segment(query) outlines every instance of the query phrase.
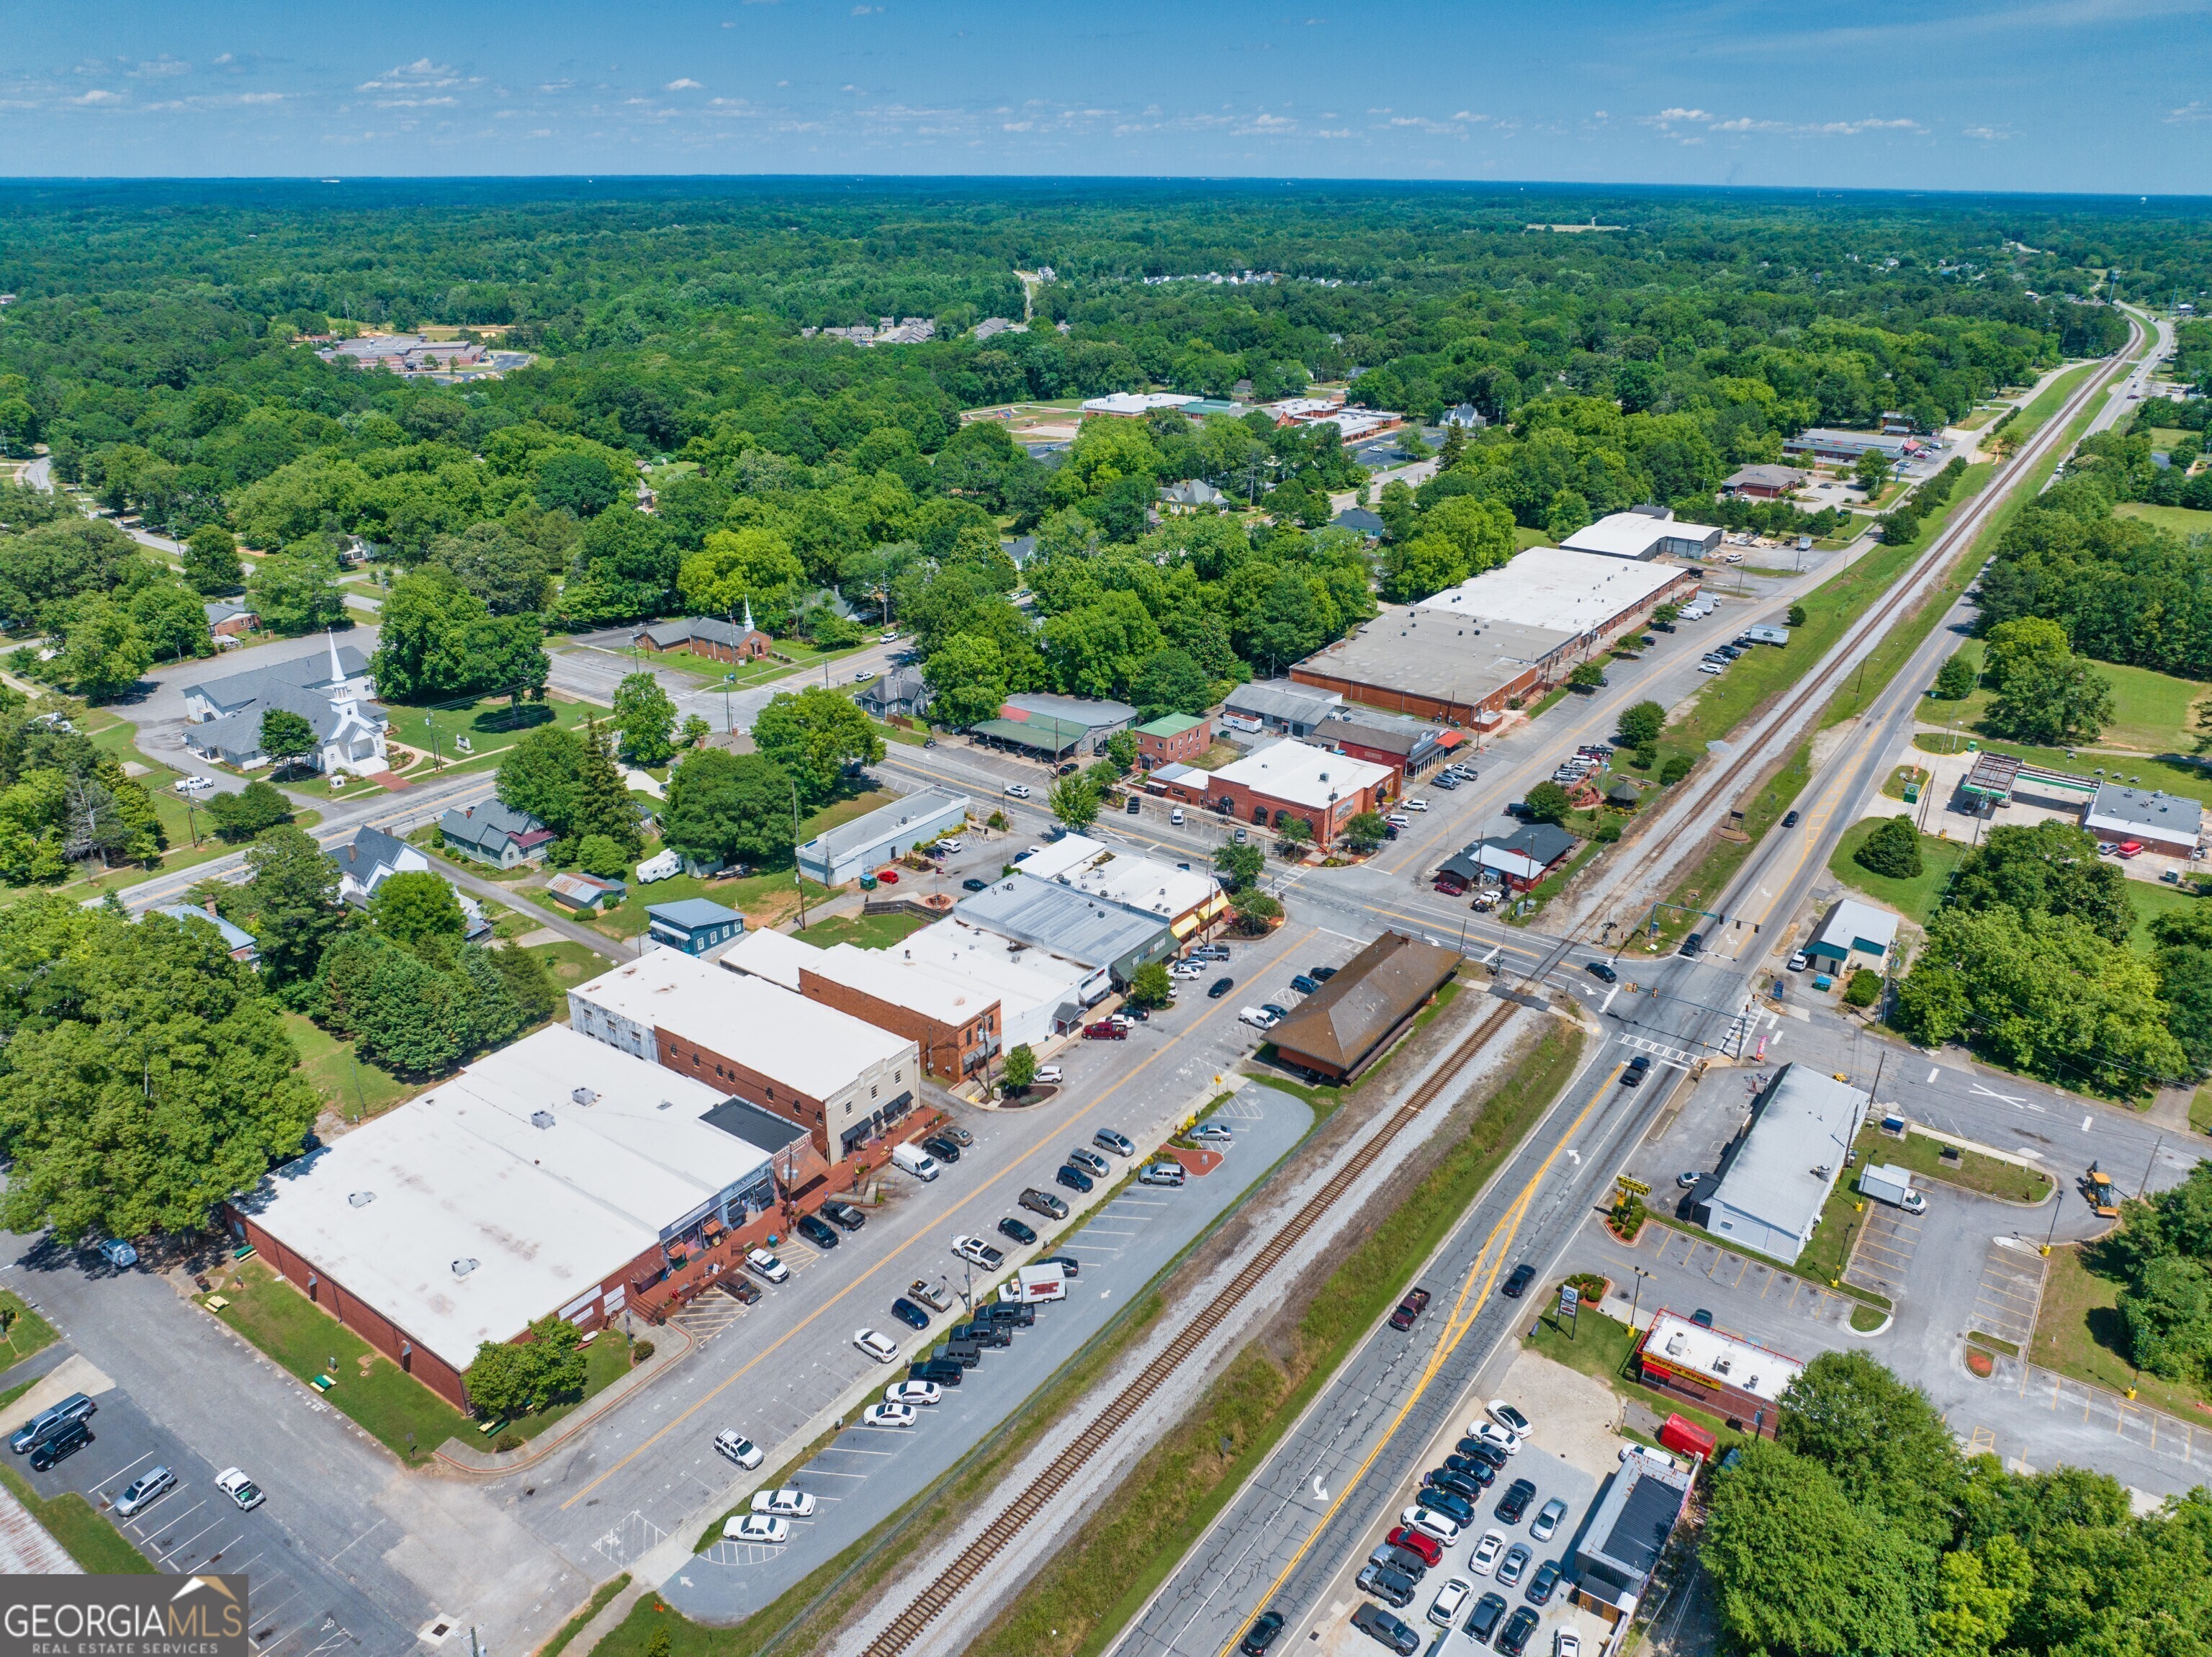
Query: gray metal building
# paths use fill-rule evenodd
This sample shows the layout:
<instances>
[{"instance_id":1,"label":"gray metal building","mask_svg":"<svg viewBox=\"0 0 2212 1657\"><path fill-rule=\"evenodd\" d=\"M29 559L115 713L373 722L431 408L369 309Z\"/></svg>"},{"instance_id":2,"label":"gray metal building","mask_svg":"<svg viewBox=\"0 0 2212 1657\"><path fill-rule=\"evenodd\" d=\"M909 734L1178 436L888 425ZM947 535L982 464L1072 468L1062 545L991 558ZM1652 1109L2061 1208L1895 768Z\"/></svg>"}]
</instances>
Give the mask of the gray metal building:
<instances>
[{"instance_id":1,"label":"gray metal building","mask_svg":"<svg viewBox=\"0 0 2212 1657\"><path fill-rule=\"evenodd\" d=\"M1030 946L1085 966L1107 968L1117 985L1125 985L1137 967L1170 957L1176 943L1170 919L1018 871L956 905L957 919L1018 943Z\"/></svg>"},{"instance_id":2,"label":"gray metal building","mask_svg":"<svg viewBox=\"0 0 2212 1657\"><path fill-rule=\"evenodd\" d=\"M1797 1063L1784 1065L1753 1103L1748 1124L1724 1151L1717 1171L1692 1193L1691 1218L1724 1241L1792 1265L1811 1236L1861 1124L1869 1097L1856 1088Z\"/></svg>"},{"instance_id":3,"label":"gray metal building","mask_svg":"<svg viewBox=\"0 0 2212 1657\"><path fill-rule=\"evenodd\" d=\"M797 861L800 873L827 886L838 886L963 825L970 805L968 796L941 789L928 789L831 829L798 848Z\"/></svg>"}]
</instances>

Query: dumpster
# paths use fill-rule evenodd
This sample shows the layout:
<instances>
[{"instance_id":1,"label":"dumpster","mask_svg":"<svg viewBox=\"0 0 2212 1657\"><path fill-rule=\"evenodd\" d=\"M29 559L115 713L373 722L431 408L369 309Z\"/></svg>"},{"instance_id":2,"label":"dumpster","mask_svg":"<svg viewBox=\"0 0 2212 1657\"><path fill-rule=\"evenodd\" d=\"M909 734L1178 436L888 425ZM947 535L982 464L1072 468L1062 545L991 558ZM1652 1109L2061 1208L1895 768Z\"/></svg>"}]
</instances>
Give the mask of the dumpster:
<instances>
[{"instance_id":1,"label":"dumpster","mask_svg":"<svg viewBox=\"0 0 2212 1657\"><path fill-rule=\"evenodd\" d=\"M1717 1439L1713 1434L1677 1415L1670 1415L1657 1434L1659 1443L1674 1452L1710 1459L1717 1445Z\"/></svg>"}]
</instances>

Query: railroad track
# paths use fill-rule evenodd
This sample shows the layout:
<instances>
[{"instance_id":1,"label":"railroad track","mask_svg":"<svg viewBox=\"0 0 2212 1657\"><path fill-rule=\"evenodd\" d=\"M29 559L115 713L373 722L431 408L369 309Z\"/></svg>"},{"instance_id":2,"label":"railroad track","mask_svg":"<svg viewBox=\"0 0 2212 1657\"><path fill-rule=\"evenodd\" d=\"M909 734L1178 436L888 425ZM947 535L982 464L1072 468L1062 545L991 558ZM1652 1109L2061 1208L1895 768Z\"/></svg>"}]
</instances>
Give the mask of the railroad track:
<instances>
[{"instance_id":1,"label":"railroad track","mask_svg":"<svg viewBox=\"0 0 2212 1657\"><path fill-rule=\"evenodd\" d=\"M2108 386L2112 372L2143 339L2142 329L2130 319L2133 332L2129 345L2104 362L2014 459L1999 484L1981 493L1960 518L1939 535L1912 568L1856 621L1832 652L1830 670L1809 674L1784 702L1760 716L1761 734L1736 744L1736 751L1698 785L1698 803L1682 819L1686 829L1740 786L1747 772L1773 762L1768 749L1775 735L1789 728L1800 716L1838 692L1844 673L1861 651L1923 597L1926 580L1978 535L2023 476L2054 447L2065 442L2065 433L2083 406ZM1679 834L1646 833L1639 856L1608 882L1617 893L1633 893L1663 857L1680 852ZM1635 929L1624 929L1615 953L1626 949Z\"/></svg>"},{"instance_id":2,"label":"railroad track","mask_svg":"<svg viewBox=\"0 0 2212 1657\"><path fill-rule=\"evenodd\" d=\"M1398 1136L1437 1099L1500 1030L1519 1004L1504 1001L1488 1015L1385 1121L1379 1130L1279 1228L1232 1279L1224 1293L1206 1304L1127 1387L1105 1405L1034 1480L1001 1509L979 1535L866 1648L866 1657L892 1657L910 1648L931 1624L1122 1429L1328 1214Z\"/></svg>"}]
</instances>

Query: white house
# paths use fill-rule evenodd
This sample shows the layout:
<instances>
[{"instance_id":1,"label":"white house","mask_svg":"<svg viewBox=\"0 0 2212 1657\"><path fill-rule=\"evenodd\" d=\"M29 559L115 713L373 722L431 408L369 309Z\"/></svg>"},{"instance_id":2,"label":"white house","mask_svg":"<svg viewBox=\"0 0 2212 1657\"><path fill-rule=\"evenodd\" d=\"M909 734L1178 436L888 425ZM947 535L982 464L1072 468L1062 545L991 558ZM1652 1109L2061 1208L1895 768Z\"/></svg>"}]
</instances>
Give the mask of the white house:
<instances>
[{"instance_id":1,"label":"white house","mask_svg":"<svg viewBox=\"0 0 2212 1657\"><path fill-rule=\"evenodd\" d=\"M261 746L262 716L273 708L298 714L312 726L319 741L305 763L323 772L382 771L386 766L386 712L371 700L374 686L362 654L326 635L327 655L317 653L185 687L186 746L204 757L247 771L271 763Z\"/></svg>"}]
</instances>

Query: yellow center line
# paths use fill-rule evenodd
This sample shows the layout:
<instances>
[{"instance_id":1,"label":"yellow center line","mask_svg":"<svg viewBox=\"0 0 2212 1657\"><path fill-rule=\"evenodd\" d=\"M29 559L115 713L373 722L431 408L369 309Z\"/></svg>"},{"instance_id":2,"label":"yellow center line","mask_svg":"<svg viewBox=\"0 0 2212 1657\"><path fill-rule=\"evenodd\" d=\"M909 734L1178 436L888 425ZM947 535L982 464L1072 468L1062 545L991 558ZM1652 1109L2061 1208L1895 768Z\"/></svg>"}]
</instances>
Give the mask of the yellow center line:
<instances>
[{"instance_id":1,"label":"yellow center line","mask_svg":"<svg viewBox=\"0 0 2212 1657\"><path fill-rule=\"evenodd\" d=\"M844 1299L916 1249L927 1247L930 1240L920 1233L824 1301L817 1310L703 1395L659 1430L561 1504L563 1512L580 1502L686 1422L729 1388L830 1313ZM1070 1125L1085 1119L1162 1061L1182 1051L1178 1040L1172 1040L1150 1058L1142 1062L1083 1111L1070 1118ZM947 1222L979 1202L1005 1200L998 1181L992 1181L959 1202L941 1217ZM1229 1013L1224 1003L1201 1013L1199 1024ZM1297 940L1300 946L1313 935L1310 928ZM1279 949L1277 959L1290 951L1286 947ZM1098 1204L1085 1214L1097 1213Z\"/></svg>"},{"instance_id":2,"label":"yellow center line","mask_svg":"<svg viewBox=\"0 0 2212 1657\"><path fill-rule=\"evenodd\" d=\"M1339 1492L1257 1603L1264 1605L1279 1593L1289 1577L1396 1434L1461 1340L1473 1326L1482 1303L1486 1302L1534 1193L1592 1111L1615 1085L1622 1067L1615 1065L1486 1236L1437 1347L1400 1410L1352 1474L1343 1482ZM1458 1317L1478 1277L1484 1282L1474 1312ZM1229 1657L1242 1634L1232 1634L1218 1657ZM1483 1261L1489 1258L1487 1276L1483 1276Z\"/></svg>"}]
</instances>

